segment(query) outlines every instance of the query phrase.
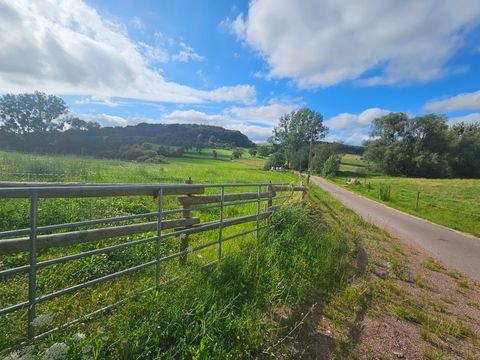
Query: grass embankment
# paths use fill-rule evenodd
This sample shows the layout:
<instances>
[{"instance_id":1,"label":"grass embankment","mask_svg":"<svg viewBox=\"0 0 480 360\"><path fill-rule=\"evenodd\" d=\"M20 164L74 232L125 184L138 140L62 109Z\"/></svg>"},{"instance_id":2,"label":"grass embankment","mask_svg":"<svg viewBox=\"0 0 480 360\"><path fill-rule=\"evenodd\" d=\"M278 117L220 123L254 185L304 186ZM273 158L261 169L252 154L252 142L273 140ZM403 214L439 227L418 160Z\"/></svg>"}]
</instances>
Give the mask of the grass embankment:
<instances>
[{"instance_id":1,"label":"grass embankment","mask_svg":"<svg viewBox=\"0 0 480 360\"><path fill-rule=\"evenodd\" d=\"M330 180L350 190L387 205L442 225L461 231L480 236L480 179L430 179L395 177L369 173L366 162L358 156L345 154L342 158L338 176ZM391 185L391 197L389 201L382 201L379 196L380 188L385 185ZM357 185L346 185L347 178L356 178L361 182ZM417 193L420 192L419 205L416 209Z\"/></svg>"},{"instance_id":2,"label":"grass embankment","mask_svg":"<svg viewBox=\"0 0 480 360\"><path fill-rule=\"evenodd\" d=\"M95 358L173 358L216 359L272 356L285 351L283 341L285 337L295 326L296 317L289 314L313 292L327 299L343 287L353 274L352 258L353 242L340 231L340 227L327 227L318 221L319 208L307 210L300 208L288 209L275 215L271 229L263 234L258 243L252 240L244 243L238 251L225 258L218 266L199 269L155 292L143 296L136 301L132 301L111 313L54 334L44 341L35 343L35 353L43 354L49 346L57 342L65 343L69 348L68 357L80 358L82 354L91 355ZM73 335L79 332L85 333L85 338L79 339Z\"/></svg>"},{"instance_id":3,"label":"grass embankment","mask_svg":"<svg viewBox=\"0 0 480 360\"><path fill-rule=\"evenodd\" d=\"M342 226L346 239L353 239L356 245L356 275L349 284L328 300L322 310L306 321L305 330L295 339L297 348L304 349L303 358L316 359L328 352L338 359L385 359L398 358L421 359L476 359L480 353L480 285L460 274L444 266L425 254L368 223L318 188L312 187L308 196L323 210L320 216L327 227Z\"/></svg>"}]
</instances>

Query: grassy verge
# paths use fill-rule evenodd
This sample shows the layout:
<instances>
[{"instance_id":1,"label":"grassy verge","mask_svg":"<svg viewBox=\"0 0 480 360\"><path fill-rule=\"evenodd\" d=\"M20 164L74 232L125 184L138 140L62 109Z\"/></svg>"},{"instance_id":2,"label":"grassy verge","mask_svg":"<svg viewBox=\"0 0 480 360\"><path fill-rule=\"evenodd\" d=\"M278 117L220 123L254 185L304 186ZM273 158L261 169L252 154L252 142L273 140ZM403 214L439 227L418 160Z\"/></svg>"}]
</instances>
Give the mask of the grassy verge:
<instances>
[{"instance_id":1,"label":"grassy verge","mask_svg":"<svg viewBox=\"0 0 480 360\"><path fill-rule=\"evenodd\" d=\"M343 359L378 359L401 358L438 359L475 359L480 352L480 328L478 324L480 313L477 299L480 294L480 285L449 269L426 255L391 237L385 232L367 223L351 211L317 188L312 188L308 194L315 202L329 210L321 216L330 227L340 223L344 226L346 236L352 237L356 247L356 276L342 289L329 299L322 310L323 316L318 317L314 327L322 333L316 335L315 340L320 342L325 334L334 339L333 357ZM305 358L316 358L314 352Z\"/></svg>"},{"instance_id":2,"label":"grassy verge","mask_svg":"<svg viewBox=\"0 0 480 360\"><path fill-rule=\"evenodd\" d=\"M70 358L80 358L85 355L95 358L172 358L217 359L265 356L272 356L282 351L279 341L289 329L277 311L282 308L296 308L313 290L327 299L344 286L352 274L351 257L353 246L337 229L329 229L319 223L315 209L297 208L285 210L275 216L271 229L263 234L259 242L245 242L241 249L227 257L217 266L198 269L180 280L131 302L107 315L102 316L51 336L47 340L35 343L34 353L42 355L55 343L64 343Z\"/></svg>"},{"instance_id":3,"label":"grassy verge","mask_svg":"<svg viewBox=\"0 0 480 360\"><path fill-rule=\"evenodd\" d=\"M369 174L365 163L360 157L349 155L343 157L337 177L330 179L335 183L349 190L360 194L374 200L406 212L454 229L472 234L480 237L480 179L431 179L392 177L376 174ZM391 188L391 196L389 201L380 200L380 189L388 184ZM356 185L346 185L347 178L356 178L361 182ZM418 191L420 195L417 209L417 195Z\"/></svg>"}]
</instances>

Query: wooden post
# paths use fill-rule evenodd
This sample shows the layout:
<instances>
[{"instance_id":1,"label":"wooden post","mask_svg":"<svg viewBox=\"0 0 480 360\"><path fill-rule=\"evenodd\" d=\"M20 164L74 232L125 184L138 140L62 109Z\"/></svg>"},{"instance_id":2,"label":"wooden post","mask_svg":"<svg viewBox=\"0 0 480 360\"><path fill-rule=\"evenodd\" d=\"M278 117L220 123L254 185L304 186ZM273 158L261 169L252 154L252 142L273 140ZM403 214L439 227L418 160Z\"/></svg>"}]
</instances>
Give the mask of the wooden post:
<instances>
[{"instance_id":1,"label":"wooden post","mask_svg":"<svg viewBox=\"0 0 480 360\"><path fill-rule=\"evenodd\" d=\"M301 185L306 188L303 190L302 191L301 199L302 201L304 200L307 193L306 186L303 180L303 178L301 184Z\"/></svg>"},{"instance_id":2,"label":"wooden post","mask_svg":"<svg viewBox=\"0 0 480 360\"><path fill-rule=\"evenodd\" d=\"M180 237L180 252L186 251L188 248L189 243L188 234L181 234ZM191 214L190 210L185 210L191 206L187 203L183 205L184 211L183 212L183 217L187 219L191 218ZM187 254L186 254L179 257L179 261L180 265L185 265L187 262ZM190 176L184 183L187 184L194 184ZM188 195L186 196L190 196L192 195Z\"/></svg>"},{"instance_id":3,"label":"wooden post","mask_svg":"<svg viewBox=\"0 0 480 360\"><path fill-rule=\"evenodd\" d=\"M421 191L417 191L416 204L416 210L418 210L419 206L420 192Z\"/></svg>"},{"instance_id":4,"label":"wooden post","mask_svg":"<svg viewBox=\"0 0 480 360\"><path fill-rule=\"evenodd\" d=\"M267 185L267 191L269 194L269 196L267 202L267 211L271 211L273 207L273 187L270 180L268 187ZM272 214L270 214L267 219L267 223L270 224L271 222Z\"/></svg>"}]
</instances>

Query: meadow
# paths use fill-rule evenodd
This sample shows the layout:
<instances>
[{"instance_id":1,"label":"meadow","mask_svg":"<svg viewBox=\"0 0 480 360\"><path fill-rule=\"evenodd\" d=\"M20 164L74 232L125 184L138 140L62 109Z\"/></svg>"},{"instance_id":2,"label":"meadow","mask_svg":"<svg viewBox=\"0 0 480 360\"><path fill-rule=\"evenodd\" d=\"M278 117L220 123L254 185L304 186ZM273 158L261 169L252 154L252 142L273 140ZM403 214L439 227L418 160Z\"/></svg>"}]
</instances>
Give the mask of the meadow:
<instances>
[{"instance_id":1,"label":"meadow","mask_svg":"<svg viewBox=\"0 0 480 360\"><path fill-rule=\"evenodd\" d=\"M368 169L368 165L360 156L347 154L342 156L339 170L337 176L330 179L334 182L349 190L411 214L448 227L480 237L480 179L433 179L394 177L373 173ZM389 200L381 200L379 191L386 186L390 186L391 192ZM359 185L347 185L346 181L350 178L355 178L359 180ZM419 192L419 200L417 209L417 196Z\"/></svg>"},{"instance_id":2,"label":"meadow","mask_svg":"<svg viewBox=\"0 0 480 360\"><path fill-rule=\"evenodd\" d=\"M208 248L190 255L185 266L174 260L161 265L162 286L156 291L150 292L110 313L82 321L76 325L53 333L43 340L34 342L36 356L43 356L54 343L68 344L70 358L145 358L168 357L197 358L232 358L260 353L280 335L274 321L267 321L271 307L294 306L314 287L328 295L341 285L348 267L350 243L342 243L340 232L317 234L315 221L300 207L274 217L274 228L262 233L257 243L253 233L223 245L224 261L218 266L205 266L217 259L217 247ZM299 182L298 176L291 173L264 172L260 159L245 159L231 162L229 152L220 152L217 159L210 158L211 153L205 150L179 159L171 159L170 164L149 164L76 157L48 156L1 152L0 159L2 181L31 181L129 183L181 183L190 176L197 183ZM143 270L42 303L37 306L37 314L49 321L38 326L37 333L44 332L139 291L155 284L155 269L148 268ZM37 272L37 295L43 295L155 259L155 243L145 243L134 246L46 267ZM39 206L39 226L92 219L155 212L157 202L150 197L135 197L80 199L41 199ZM20 310L0 318L0 349L4 350L25 340L26 310ZM39 251L38 262L155 235L146 233ZM2 199L0 203L0 231L27 227L29 220L28 201ZM28 275L20 274L0 278L0 309L26 300ZM28 264L28 253L0 255L0 270ZM218 230L190 236L190 247L207 243L218 239ZM242 206L225 208L225 218L255 213L255 203ZM162 257L178 251L178 238L171 237L162 243ZM243 224L225 229L224 237L253 228L254 224ZM218 209L207 209L201 215L203 221L218 219ZM165 208L176 207L174 196L165 200ZM256 187L246 187L241 191L256 191Z\"/></svg>"}]
</instances>

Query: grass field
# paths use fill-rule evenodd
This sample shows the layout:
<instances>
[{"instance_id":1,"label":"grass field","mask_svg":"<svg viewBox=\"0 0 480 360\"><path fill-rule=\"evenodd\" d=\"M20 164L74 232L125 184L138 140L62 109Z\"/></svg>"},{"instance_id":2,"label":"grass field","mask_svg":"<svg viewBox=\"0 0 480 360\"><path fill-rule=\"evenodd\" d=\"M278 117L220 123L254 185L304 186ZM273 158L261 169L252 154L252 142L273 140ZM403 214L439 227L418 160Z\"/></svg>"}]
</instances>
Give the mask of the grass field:
<instances>
[{"instance_id":1,"label":"grass field","mask_svg":"<svg viewBox=\"0 0 480 360\"><path fill-rule=\"evenodd\" d=\"M340 168L337 177L330 179L336 183L350 190L398 209L448 227L475 235L480 237L480 179L430 179L391 177L372 173L368 171L367 163L359 156L349 154L342 156ZM379 195L380 188L385 185L391 185L391 197L389 201L381 201ZM361 182L357 185L346 185L347 178L356 178ZM420 192L418 210L416 207L417 193Z\"/></svg>"},{"instance_id":2,"label":"grass field","mask_svg":"<svg viewBox=\"0 0 480 360\"><path fill-rule=\"evenodd\" d=\"M349 244L342 244L339 237L318 237L312 230L315 226L298 210L281 215L276 232L263 235L265 247L258 249L253 234L224 244L223 252L228 260L217 270L205 270L201 267L216 259L218 251L216 247L207 248L190 256L187 266L180 266L177 260L162 264L162 284L180 276L180 280L141 298L142 307L129 303L111 318L107 315L87 321L35 343L35 353L40 356L55 342L68 343L70 358L82 358L82 347L89 346L88 354L95 358L133 358L176 357L199 358L247 356L260 351L277 335L274 325L266 324L263 317L271 304L295 304L313 285L314 273L305 271L304 266L312 266L320 261L324 263L315 276L327 280L326 272L339 268L339 277L344 269L342 263L330 263L330 251L345 253L346 262L350 252L338 250ZM260 171L260 160L250 159L231 161L229 152L221 152L215 161L209 151L205 150L201 153L192 153L183 158L170 159L170 164L148 164L76 157L46 156L0 152L1 181L35 181L127 183L181 183L190 176L195 183L298 182L298 175ZM46 267L37 273L37 297L143 263L155 257L155 243L148 243ZM154 269L149 268L124 277L87 288L38 305L36 314L50 317L49 323L36 329L42 332L86 314L154 284ZM41 199L39 205L39 226L155 211L157 202L150 197L122 197L118 198L72 199ZM0 203L0 231L29 227L28 201L2 199ZM25 339L26 311L22 310L0 318L0 351ZM38 262L155 235L151 233L120 237L96 243L87 243L39 251ZM0 279L0 309L26 300L28 275L20 274ZM28 264L28 253L0 256L0 270ZM190 247L217 240L218 230L190 236ZM225 218L254 213L257 205L225 208ZM178 251L178 238L168 238L162 244L162 256ZM334 277L318 287L328 293L341 284L342 278ZM224 229L224 237L253 228L251 223ZM202 222L218 219L218 208L202 212ZM78 332L87 334L85 339L77 343L70 337ZM175 207L175 197L165 198L165 208ZM256 191L256 187L246 187L241 191ZM297 279L293 287L290 281L293 276Z\"/></svg>"}]
</instances>

